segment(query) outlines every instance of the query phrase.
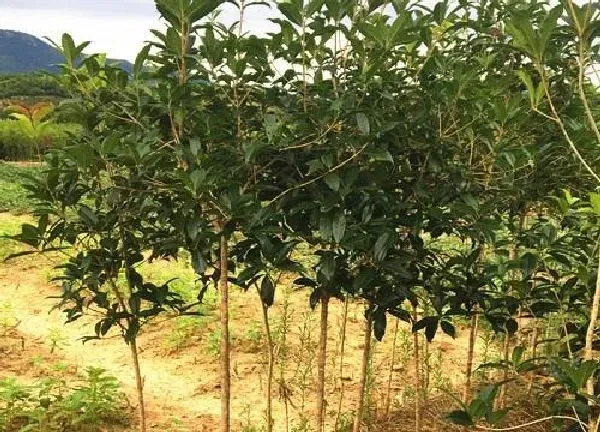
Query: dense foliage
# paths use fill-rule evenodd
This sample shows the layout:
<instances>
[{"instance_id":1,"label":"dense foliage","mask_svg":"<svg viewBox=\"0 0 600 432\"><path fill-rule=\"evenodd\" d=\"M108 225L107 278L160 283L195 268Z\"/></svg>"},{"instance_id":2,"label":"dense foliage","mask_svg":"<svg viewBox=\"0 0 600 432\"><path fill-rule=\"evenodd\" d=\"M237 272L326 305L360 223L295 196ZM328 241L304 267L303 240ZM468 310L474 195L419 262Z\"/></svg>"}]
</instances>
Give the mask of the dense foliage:
<instances>
[{"instance_id":1,"label":"dense foliage","mask_svg":"<svg viewBox=\"0 0 600 432\"><path fill-rule=\"evenodd\" d=\"M67 96L66 91L62 88L57 80L54 76L37 73L27 74L5 75L0 78L0 99L7 99L19 97L36 97L40 98L57 97L63 98Z\"/></svg>"},{"instance_id":2,"label":"dense foliage","mask_svg":"<svg viewBox=\"0 0 600 432\"><path fill-rule=\"evenodd\" d=\"M159 286L144 281L136 269L146 259L175 258L185 249L201 283L198 300L212 283L221 296L221 431L230 431L228 284L258 289L268 327L268 309L276 299L278 271L297 276L295 284L311 291L309 307L321 309L315 429L322 432L325 422L324 395L329 303L338 299L361 299L365 306L365 353L354 430L360 430L371 333L381 340L392 317L409 322L430 341L440 330L454 337L456 319L471 318L473 333L479 316L503 337L502 383L541 369L551 376L556 389L549 398L554 413L596 425L597 393L593 385L599 364L592 354L600 296L597 241L600 197L592 192L598 185L600 135L590 102L599 96L585 74L598 59L598 8L592 4L580 7L569 1L552 9L542 2L438 2L433 9L400 0L385 2L286 1L277 3L279 31L262 38L244 31L244 12L254 4L237 1L241 19L231 28L218 21L216 0L156 0L157 7L168 26L138 56L131 76L98 55L77 61L87 44L77 45L67 34L62 39L63 79L82 118L83 135L49 154L46 175L32 187L39 204L39 224L23 226L22 240L48 250L66 242L78 251L65 266L63 304L70 321L82 316L90 304L102 312L93 337L101 337L116 325L132 350L145 429L142 388L135 341L141 326L166 309L189 310L167 284ZM502 421L506 388L495 382L470 399L472 364L466 363L464 408L450 414L453 421L469 426ZM540 322L555 314L564 321L564 332L550 356L537 359L535 338L527 357L524 346L514 344L528 321L534 335ZM316 265L308 269L289 257L298 244L314 252ZM438 247L440 239L456 239L463 247L453 251ZM268 411L267 430L274 421Z\"/></svg>"}]
</instances>

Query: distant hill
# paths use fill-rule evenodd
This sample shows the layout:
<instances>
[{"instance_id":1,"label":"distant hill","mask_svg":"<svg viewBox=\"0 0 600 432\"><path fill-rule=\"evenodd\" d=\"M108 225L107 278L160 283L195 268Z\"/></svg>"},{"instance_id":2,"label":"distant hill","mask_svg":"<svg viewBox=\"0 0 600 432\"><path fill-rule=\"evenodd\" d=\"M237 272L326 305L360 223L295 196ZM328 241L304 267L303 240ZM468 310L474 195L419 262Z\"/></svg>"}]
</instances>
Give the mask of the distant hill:
<instances>
[{"instance_id":1,"label":"distant hill","mask_svg":"<svg viewBox=\"0 0 600 432\"><path fill-rule=\"evenodd\" d=\"M32 35L11 30L4 30L0 29L0 74L16 74L42 71L55 72L58 70L54 65L64 62L62 56L48 43ZM131 71L132 65L128 61L122 60L109 59L109 62L117 62L125 69Z\"/></svg>"}]
</instances>

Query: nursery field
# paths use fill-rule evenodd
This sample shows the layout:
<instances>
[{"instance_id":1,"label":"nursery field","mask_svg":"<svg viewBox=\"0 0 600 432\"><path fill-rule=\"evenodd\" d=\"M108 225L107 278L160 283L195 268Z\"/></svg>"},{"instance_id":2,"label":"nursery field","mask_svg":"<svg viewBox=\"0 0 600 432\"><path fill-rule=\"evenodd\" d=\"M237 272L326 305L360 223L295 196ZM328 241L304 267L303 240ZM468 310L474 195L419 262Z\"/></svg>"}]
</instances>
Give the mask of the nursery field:
<instances>
[{"instance_id":1,"label":"nursery field","mask_svg":"<svg viewBox=\"0 0 600 432\"><path fill-rule=\"evenodd\" d=\"M597 2L483 1L282 0L278 1L154 0L161 26L139 53L131 70L112 64L103 53L88 53L89 44L65 33L55 45L65 59L54 82L64 100L10 103L0 119L0 157L19 161L0 165L0 430L9 432L164 431L318 432L543 431L596 432L600 431L600 56L600 8ZM252 32L261 18L272 32Z\"/></svg>"},{"instance_id":2,"label":"nursery field","mask_svg":"<svg viewBox=\"0 0 600 432\"><path fill-rule=\"evenodd\" d=\"M95 321L100 315L93 314L75 323L65 323L65 315L55 307L63 289L53 278L60 272L54 268L66 259L61 253L8 258L29 248L10 238L20 232L22 224L31 223L33 204L23 186L29 176L38 176L43 167L35 164L3 163L0 168L0 195L5 203L0 218L0 347L0 418L37 417L34 430L135 430L136 387L131 378L131 361L128 349L117 332L109 332L102 340L82 342L82 336L94 334ZM140 334L138 344L146 399L149 430L169 432L210 431L218 429L220 411L219 390L219 331L217 293L211 291L196 310L201 316L164 316ZM275 431L309 431L314 412L317 349L319 341L318 312L306 308L310 292L293 285L293 275L283 275L282 287L271 310L271 330L275 344L275 383L273 414ZM232 388L232 430L250 432L264 430L268 346L264 330L260 296L235 287L231 292ZM393 431L414 429L415 370L413 338L410 325L400 321L380 343L373 340L367 390L368 409L365 420L370 430ZM328 430L351 431L356 404L364 342L360 334L364 319L364 303L335 301L330 307L330 330L328 344L326 426ZM466 322L457 326L457 337L440 336L430 343L420 336L420 372L423 378L423 431L463 430L447 421L446 417L452 408L458 408L468 347L469 330ZM157 283L174 279L174 289L190 302L199 290L193 270L185 258L178 261L158 261L144 264L140 271L144 277ZM477 335L474 364L493 363L501 360L501 339L482 325ZM527 422L544 409L530 399L527 389L516 387L510 419ZM81 403L46 409L40 403L45 397L52 400L67 399L74 389L83 388L88 392ZM88 397L100 388L96 412L77 427ZM90 379L90 367L111 385L95 387L99 382ZM544 431L544 427L531 426L524 431ZM475 373L482 380L490 374ZM449 249L457 243L446 240Z\"/></svg>"}]
</instances>

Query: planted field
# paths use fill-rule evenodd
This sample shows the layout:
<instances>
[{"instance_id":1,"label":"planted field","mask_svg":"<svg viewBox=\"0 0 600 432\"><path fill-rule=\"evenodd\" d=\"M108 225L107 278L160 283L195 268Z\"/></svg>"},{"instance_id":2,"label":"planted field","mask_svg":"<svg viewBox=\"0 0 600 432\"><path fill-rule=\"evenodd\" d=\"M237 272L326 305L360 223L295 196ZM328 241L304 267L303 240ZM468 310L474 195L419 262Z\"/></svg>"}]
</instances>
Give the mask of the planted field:
<instances>
[{"instance_id":1,"label":"planted field","mask_svg":"<svg viewBox=\"0 0 600 432\"><path fill-rule=\"evenodd\" d=\"M36 164L0 164L0 258L0 426L7 431L263 431L268 432L455 431L598 431L600 427L600 365L598 329L600 306L600 141L599 119L600 9L592 2L582 5L569 0L553 5L536 1L446 2L290 0L271 2L192 0L155 0L162 24L128 70L86 50L90 45L64 34L57 46L64 58L57 81L65 100L9 107L1 127L26 129L35 147ZM261 7L273 31L263 34L250 31L248 11ZM54 142L47 133L59 124L66 134Z\"/></svg>"}]
</instances>

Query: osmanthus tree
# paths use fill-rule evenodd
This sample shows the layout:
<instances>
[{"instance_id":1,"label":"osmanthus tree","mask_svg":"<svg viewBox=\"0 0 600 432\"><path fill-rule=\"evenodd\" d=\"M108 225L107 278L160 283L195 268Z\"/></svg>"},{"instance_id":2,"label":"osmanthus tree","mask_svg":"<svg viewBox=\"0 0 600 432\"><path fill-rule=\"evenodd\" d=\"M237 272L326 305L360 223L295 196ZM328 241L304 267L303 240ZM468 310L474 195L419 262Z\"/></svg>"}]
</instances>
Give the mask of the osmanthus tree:
<instances>
[{"instance_id":1,"label":"osmanthus tree","mask_svg":"<svg viewBox=\"0 0 600 432\"><path fill-rule=\"evenodd\" d=\"M172 226L160 223L162 204L155 193L151 180L157 172L164 169L164 161L152 150L156 137L132 116L126 117L137 86L128 86L130 79L124 71L107 65L97 56L91 56L79 67L75 62L78 52L71 38L65 34L62 49L67 61L62 67L64 80L69 82L71 94L80 96L78 104L86 120L80 137L75 137L64 148L54 149L47 159L43 176L31 185L30 189L39 202L35 210L38 220L37 226L24 225L19 239L45 251L63 249L68 255L68 260L57 267L63 272L56 279L64 284L59 307L65 310L68 322L75 321L91 311L99 313L93 336L84 336L83 341L104 337L112 328L117 328L130 348L138 393L141 431L146 431L142 376L138 359L137 337L143 325L166 309L182 309L184 301L170 289L168 284L158 285L145 280L138 270L140 264L150 259L177 257L178 247L170 242ZM134 78L141 72L138 64Z\"/></svg>"},{"instance_id":2,"label":"osmanthus tree","mask_svg":"<svg viewBox=\"0 0 600 432\"><path fill-rule=\"evenodd\" d=\"M553 371L560 371L558 381L566 384L567 392L578 394L586 381L590 383L588 394L594 394L591 377L596 366L591 360L595 316L593 296L594 286L587 275L594 275L593 264L596 240L591 229L589 237L580 235L581 214L564 219L545 196L566 187L584 191L595 188L597 146L589 144L597 142L595 122L589 101L597 95L596 89L589 85L585 74L597 58L594 42L597 38L597 9L592 5L578 6L569 1L552 9L536 2L528 2L521 4L503 4L504 10L501 28L506 28L507 34L498 33L507 44L502 47L502 52L509 48L518 61L512 67L518 71L531 106L538 119L532 118L532 122L545 128L537 133L533 165L528 177L531 186L523 185L524 196L538 198L529 202L541 218L535 222L529 233L525 230L514 234L516 246L530 249L511 265L521 268L519 279L513 280L523 305L534 316L542 316L555 310L566 319L565 338L569 341L564 352L549 360ZM582 323L576 324L570 320L580 321L577 298L587 299L589 320L584 318L583 324L588 330L586 361L579 363L577 351L572 350L573 335ZM590 410L578 404L577 410L584 421ZM583 272L575 276L572 272L575 262ZM595 431L594 417L588 428ZM567 403L566 411L568 415L572 407ZM550 180L542 183L541 176ZM561 356L572 358L565 362ZM565 225L568 220L577 222Z\"/></svg>"}]
</instances>

